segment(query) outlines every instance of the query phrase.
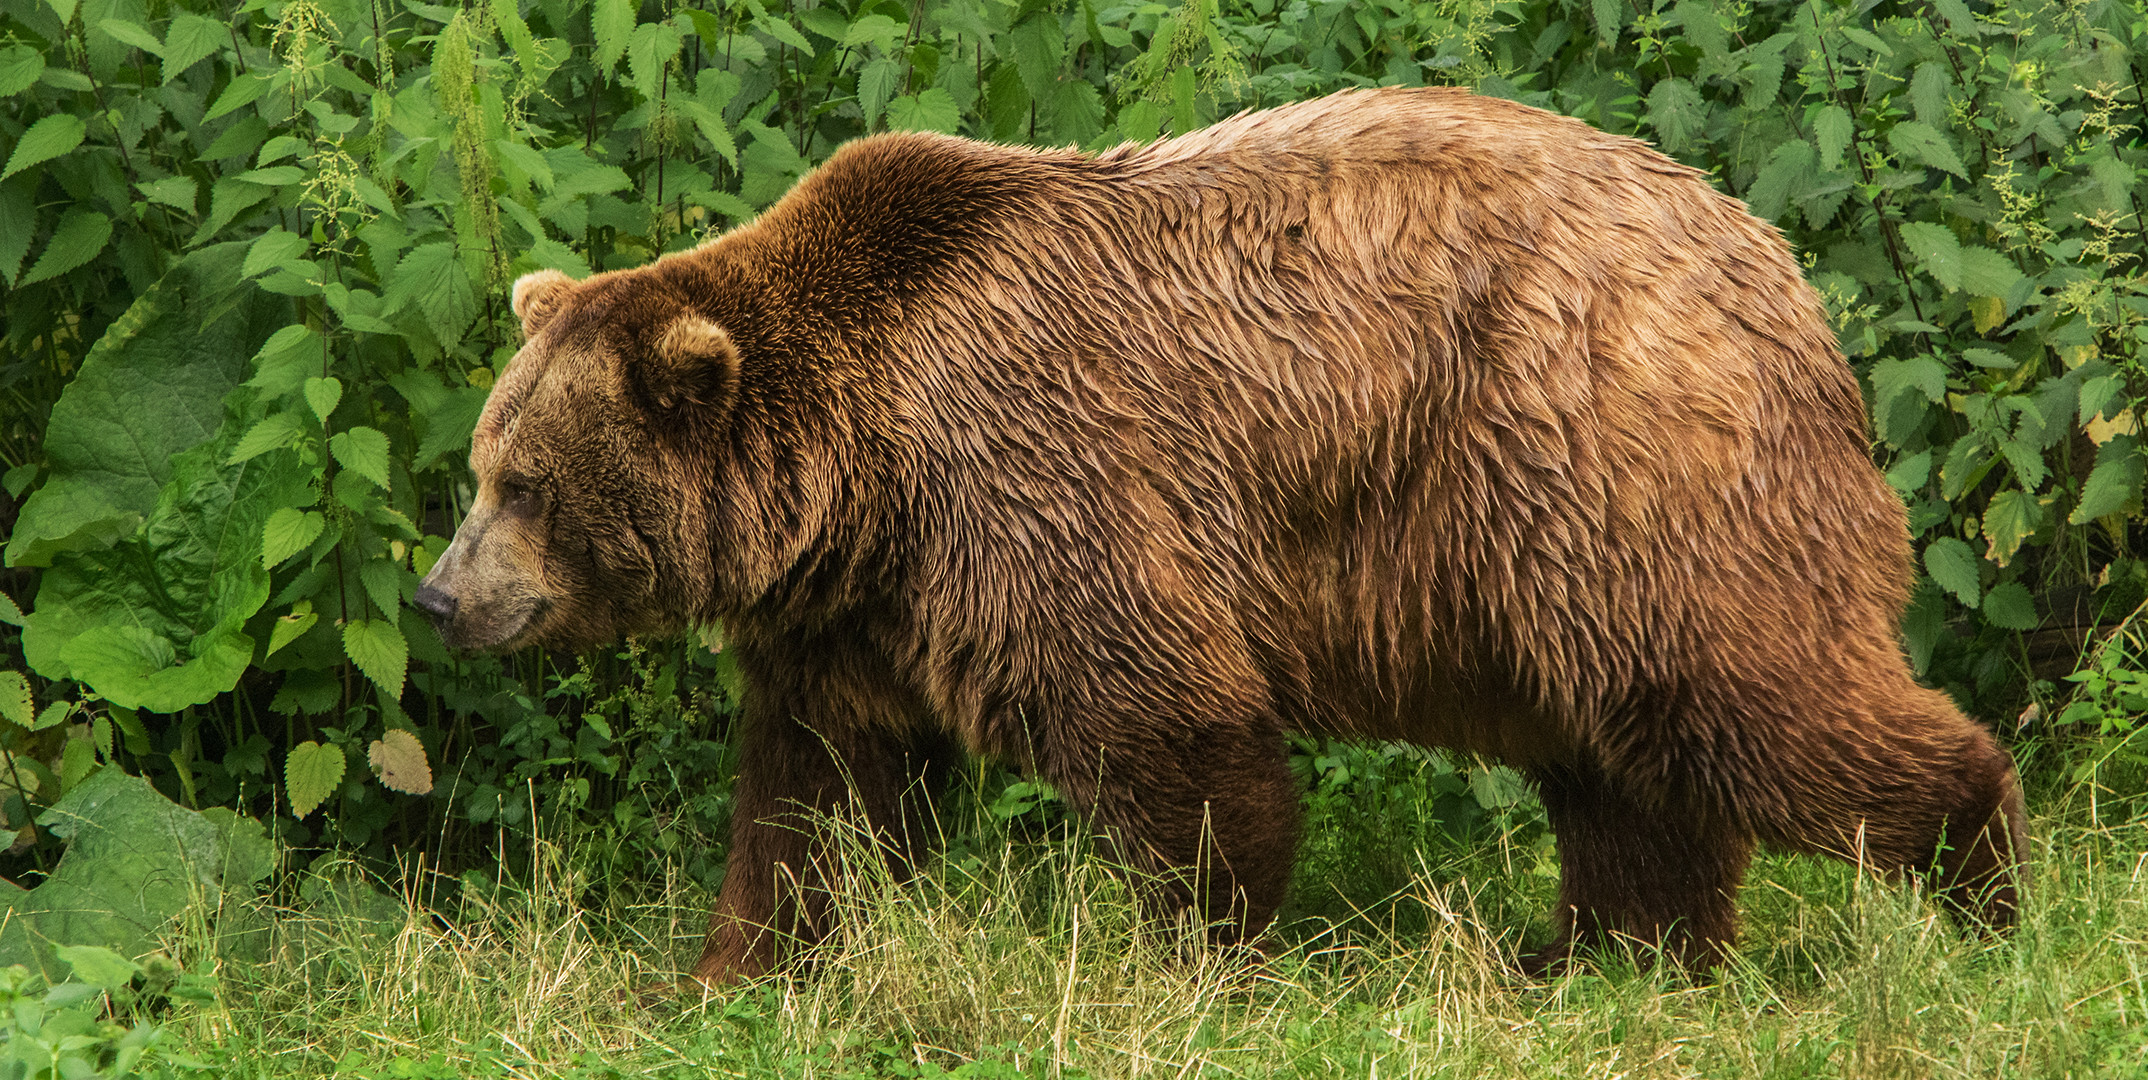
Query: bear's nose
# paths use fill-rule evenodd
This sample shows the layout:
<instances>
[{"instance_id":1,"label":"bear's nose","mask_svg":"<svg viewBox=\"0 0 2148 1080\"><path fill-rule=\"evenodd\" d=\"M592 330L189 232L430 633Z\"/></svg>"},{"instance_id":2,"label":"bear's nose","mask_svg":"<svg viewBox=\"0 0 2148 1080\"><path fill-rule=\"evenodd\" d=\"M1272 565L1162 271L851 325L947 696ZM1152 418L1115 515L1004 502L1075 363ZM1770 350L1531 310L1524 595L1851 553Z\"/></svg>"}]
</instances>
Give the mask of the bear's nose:
<instances>
[{"instance_id":1,"label":"bear's nose","mask_svg":"<svg viewBox=\"0 0 2148 1080\"><path fill-rule=\"evenodd\" d=\"M429 585L421 585L414 593L412 601L415 606L422 611L436 624L444 624L453 619L458 606L457 599L445 592Z\"/></svg>"}]
</instances>

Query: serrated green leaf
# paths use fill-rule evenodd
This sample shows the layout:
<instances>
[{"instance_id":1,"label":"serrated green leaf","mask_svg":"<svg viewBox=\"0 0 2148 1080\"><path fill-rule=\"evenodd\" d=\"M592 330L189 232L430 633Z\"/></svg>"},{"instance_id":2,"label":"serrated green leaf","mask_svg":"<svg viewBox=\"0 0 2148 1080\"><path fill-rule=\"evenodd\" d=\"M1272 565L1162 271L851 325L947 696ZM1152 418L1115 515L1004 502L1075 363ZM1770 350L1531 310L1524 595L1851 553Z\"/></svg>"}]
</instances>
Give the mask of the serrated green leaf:
<instances>
[{"instance_id":1,"label":"serrated green leaf","mask_svg":"<svg viewBox=\"0 0 2148 1080\"><path fill-rule=\"evenodd\" d=\"M1944 537L1929 543L1924 552L1924 564L1932 579L1968 607L1977 608L1980 598L1979 559L1966 542L1956 537Z\"/></svg>"},{"instance_id":2,"label":"serrated green leaf","mask_svg":"<svg viewBox=\"0 0 2148 1080\"><path fill-rule=\"evenodd\" d=\"M62 275L87 263L104 249L112 234L112 224L104 214L74 206L65 213L39 258L16 285L20 287Z\"/></svg>"},{"instance_id":3,"label":"serrated green leaf","mask_svg":"<svg viewBox=\"0 0 2148 1080\"><path fill-rule=\"evenodd\" d=\"M890 102L887 109L888 125L890 129L933 131L953 134L959 131L961 120L960 108L948 91L935 87L914 95L905 95ZM1095 89L1087 83L1070 83L1069 86L1080 86Z\"/></svg>"},{"instance_id":4,"label":"serrated green leaf","mask_svg":"<svg viewBox=\"0 0 2148 1080\"><path fill-rule=\"evenodd\" d=\"M1015 64L1022 83L1034 101L1048 100L1059 75L1066 49L1063 31L1058 17L1046 11L1031 15L1013 29L1003 40Z\"/></svg>"},{"instance_id":5,"label":"serrated green leaf","mask_svg":"<svg viewBox=\"0 0 2148 1080\"><path fill-rule=\"evenodd\" d=\"M1916 119L1935 128L1949 122L1949 102L1954 90L1954 81L1947 64L1939 60L1928 60L1918 66L1912 80L1909 96L1915 107Z\"/></svg>"},{"instance_id":6,"label":"serrated green leaf","mask_svg":"<svg viewBox=\"0 0 2148 1080\"><path fill-rule=\"evenodd\" d=\"M307 146L306 140L287 135L281 135L269 139L260 147L255 156L256 167L265 167L301 151Z\"/></svg>"},{"instance_id":7,"label":"serrated green leaf","mask_svg":"<svg viewBox=\"0 0 2148 1080\"><path fill-rule=\"evenodd\" d=\"M189 246L198 245L213 237L238 218L242 212L268 198L271 193L266 187L234 179L217 181L212 189L210 212L188 242ZM239 271L234 265L234 275Z\"/></svg>"},{"instance_id":8,"label":"serrated green leaf","mask_svg":"<svg viewBox=\"0 0 2148 1080\"><path fill-rule=\"evenodd\" d=\"M518 63L527 64L531 55L538 47L526 22L520 14L518 0L492 0L488 7L493 22L499 27L502 39L511 53L517 57Z\"/></svg>"},{"instance_id":9,"label":"serrated green leaf","mask_svg":"<svg viewBox=\"0 0 2148 1080\"><path fill-rule=\"evenodd\" d=\"M1960 285L1962 290L1975 296L1996 298L2005 296L2023 275L2011 259L1997 251L1980 245L1965 244L1960 247L1961 272Z\"/></svg>"},{"instance_id":10,"label":"serrated green leaf","mask_svg":"<svg viewBox=\"0 0 2148 1080\"><path fill-rule=\"evenodd\" d=\"M434 788L433 779L424 747L413 733L402 729L391 729L369 746L369 760L382 784L392 790L415 795L427 794Z\"/></svg>"},{"instance_id":11,"label":"serrated green leaf","mask_svg":"<svg viewBox=\"0 0 2148 1080\"><path fill-rule=\"evenodd\" d=\"M1982 518L1983 531L1989 543L1989 557L1997 566L2006 567L2024 541L2036 531L2042 516L2042 508L2033 496L2019 489L2008 489L1993 497Z\"/></svg>"},{"instance_id":12,"label":"serrated green leaf","mask_svg":"<svg viewBox=\"0 0 2148 1080\"><path fill-rule=\"evenodd\" d=\"M1889 145L1907 160L1938 168L1967 180L1967 173L1951 142L1935 128L1918 121L1901 121L1890 130L1888 136Z\"/></svg>"},{"instance_id":13,"label":"serrated green leaf","mask_svg":"<svg viewBox=\"0 0 2148 1080\"><path fill-rule=\"evenodd\" d=\"M451 243L442 242L419 246L408 253L397 265L383 298L390 312L416 307L425 317L426 322L439 342L454 342L478 312L477 299L468 274ZM561 190L582 179L582 175L560 177Z\"/></svg>"},{"instance_id":14,"label":"serrated green leaf","mask_svg":"<svg viewBox=\"0 0 2148 1080\"><path fill-rule=\"evenodd\" d=\"M784 18L770 14L756 17L753 22L753 28L797 50L807 58L816 56L813 47L797 28Z\"/></svg>"},{"instance_id":15,"label":"serrated green leaf","mask_svg":"<svg viewBox=\"0 0 2148 1080\"><path fill-rule=\"evenodd\" d=\"M1906 390L1915 390L1935 405L1943 400L1945 393L1946 367L1929 353L1905 358L1885 358L1875 363L1871 373L1875 411L1880 411L1898 395Z\"/></svg>"},{"instance_id":16,"label":"serrated green leaf","mask_svg":"<svg viewBox=\"0 0 2148 1080\"><path fill-rule=\"evenodd\" d=\"M719 107L713 107L698 99L682 98L674 106L693 123L696 129L715 152L727 162L735 167L737 160L737 151L733 137L723 121Z\"/></svg>"},{"instance_id":17,"label":"serrated green leaf","mask_svg":"<svg viewBox=\"0 0 2148 1080\"><path fill-rule=\"evenodd\" d=\"M31 193L38 185L36 176L29 176L10 182L0 182L0 286L13 282L22 265L37 227L39 212Z\"/></svg>"},{"instance_id":18,"label":"serrated green leaf","mask_svg":"<svg viewBox=\"0 0 2148 1080\"><path fill-rule=\"evenodd\" d=\"M1953 232L1942 225L1923 222L1906 222L1899 227L1904 242L1918 261L1918 266L1949 291L1961 289L1963 268L1961 247Z\"/></svg>"},{"instance_id":19,"label":"serrated green leaf","mask_svg":"<svg viewBox=\"0 0 2148 1080\"><path fill-rule=\"evenodd\" d=\"M892 48L893 44L904 36L906 29L904 25L885 15L875 13L866 15L849 24L839 35L841 45L852 47L869 44L877 44L885 48Z\"/></svg>"},{"instance_id":20,"label":"serrated green leaf","mask_svg":"<svg viewBox=\"0 0 2148 1080\"><path fill-rule=\"evenodd\" d=\"M204 122L213 120L250 104L262 96L272 80L267 77L251 73L242 73L235 76L203 117Z\"/></svg>"},{"instance_id":21,"label":"serrated green leaf","mask_svg":"<svg viewBox=\"0 0 2148 1080\"><path fill-rule=\"evenodd\" d=\"M291 445L303 429L297 417L288 413L277 413L264 418L249 429L233 448L224 464L231 465L243 463L270 451Z\"/></svg>"},{"instance_id":22,"label":"serrated green leaf","mask_svg":"<svg viewBox=\"0 0 2148 1080\"><path fill-rule=\"evenodd\" d=\"M295 613L279 617L272 625L270 639L263 656L271 656L308 632L319 621L318 613L310 612Z\"/></svg>"},{"instance_id":23,"label":"serrated green leaf","mask_svg":"<svg viewBox=\"0 0 2148 1080\"><path fill-rule=\"evenodd\" d=\"M876 125L901 77L902 66L890 57L879 57L866 64L858 75L858 103L865 116L868 128Z\"/></svg>"},{"instance_id":24,"label":"serrated green leaf","mask_svg":"<svg viewBox=\"0 0 2148 1080\"><path fill-rule=\"evenodd\" d=\"M343 627L343 642L346 655L390 698L400 697L406 674L408 654L407 645L395 621L391 618L382 620L352 620Z\"/></svg>"},{"instance_id":25,"label":"serrated green leaf","mask_svg":"<svg viewBox=\"0 0 2148 1080\"><path fill-rule=\"evenodd\" d=\"M1982 30L1976 18L1967 6L1965 0L1934 0L1934 7L1947 21L1955 32L1973 37L1978 36Z\"/></svg>"},{"instance_id":26,"label":"serrated green leaf","mask_svg":"<svg viewBox=\"0 0 2148 1080\"><path fill-rule=\"evenodd\" d=\"M402 607L404 572L399 563L390 559L375 558L360 565L360 581L368 597L383 615L392 619Z\"/></svg>"},{"instance_id":27,"label":"serrated green leaf","mask_svg":"<svg viewBox=\"0 0 2148 1080\"><path fill-rule=\"evenodd\" d=\"M0 49L0 97L9 97L26 90L36 82L45 69L44 57L38 50L28 45L17 43Z\"/></svg>"},{"instance_id":28,"label":"serrated green leaf","mask_svg":"<svg viewBox=\"0 0 2148 1080\"><path fill-rule=\"evenodd\" d=\"M1101 94L1093 83L1077 79L1063 79L1056 84L1051 97L1042 103L1042 116L1052 141L1074 145L1083 145L1091 142L1103 131L1106 107ZM958 116L948 116L949 124L958 123Z\"/></svg>"},{"instance_id":29,"label":"serrated green leaf","mask_svg":"<svg viewBox=\"0 0 2148 1080\"><path fill-rule=\"evenodd\" d=\"M387 437L375 428L360 426L338 433L330 439L330 451L339 463L369 480L385 491L390 487L389 448Z\"/></svg>"},{"instance_id":30,"label":"serrated green leaf","mask_svg":"<svg viewBox=\"0 0 2148 1080\"><path fill-rule=\"evenodd\" d=\"M1829 104L1819 110L1813 120L1814 134L1819 154L1819 164L1821 169L1832 170L1840 167L1843 153L1850 143L1854 127L1851 115L1839 105Z\"/></svg>"},{"instance_id":31,"label":"serrated green leaf","mask_svg":"<svg viewBox=\"0 0 2148 1080\"><path fill-rule=\"evenodd\" d=\"M272 569L310 546L318 539L325 527L325 518L318 512L300 510L294 507L283 507L270 515L264 526L261 561L264 566Z\"/></svg>"},{"instance_id":32,"label":"serrated green leaf","mask_svg":"<svg viewBox=\"0 0 2148 1080\"><path fill-rule=\"evenodd\" d=\"M106 18L98 21L98 29L116 40L154 56L161 58L164 52L164 46L155 36L141 26L126 19Z\"/></svg>"},{"instance_id":33,"label":"serrated green leaf","mask_svg":"<svg viewBox=\"0 0 2148 1080\"><path fill-rule=\"evenodd\" d=\"M543 155L528 145L509 139L498 139L492 145L500 158L523 172L539 189L549 192L555 187L555 177L550 165Z\"/></svg>"},{"instance_id":34,"label":"serrated green leaf","mask_svg":"<svg viewBox=\"0 0 2148 1080\"><path fill-rule=\"evenodd\" d=\"M50 703L40 712L31 727L32 732L46 730L65 722L74 711L75 703L63 700Z\"/></svg>"},{"instance_id":35,"label":"serrated green leaf","mask_svg":"<svg viewBox=\"0 0 2148 1080\"><path fill-rule=\"evenodd\" d=\"M1599 42L1607 46L1616 43L1623 26L1626 6L1618 0L1591 0L1591 10L1596 24Z\"/></svg>"},{"instance_id":36,"label":"serrated green leaf","mask_svg":"<svg viewBox=\"0 0 2148 1080\"><path fill-rule=\"evenodd\" d=\"M1661 145L1667 152L1676 153L1683 151L1703 129L1707 114L1706 103L1692 84L1683 78L1669 77L1658 81L1649 94L1647 121L1656 129Z\"/></svg>"},{"instance_id":37,"label":"serrated green leaf","mask_svg":"<svg viewBox=\"0 0 2148 1080\"><path fill-rule=\"evenodd\" d=\"M1891 488L1906 496L1922 488L1928 481L1931 468L1931 454L1929 449L1903 458L1884 474Z\"/></svg>"},{"instance_id":38,"label":"serrated green leaf","mask_svg":"<svg viewBox=\"0 0 2148 1080\"><path fill-rule=\"evenodd\" d=\"M2136 438L2130 435L2118 435L2098 447L2095 465L2083 487L2079 502L2069 518L2071 524L2083 524L2123 510L2141 500L2144 474L2144 463Z\"/></svg>"},{"instance_id":39,"label":"serrated green leaf","mask_svg":"<svg viewBox=\"0 0 2148 1080\"><path fill-rule=\"evenodd\" d=\"M0 170L0 180L74 150L83 142L87 129L83 121L73 113L50 113L30 126L12 148L4 170Z\"/></svg>"},{"instance_id":40,"label":"serrated green leaf","mask_svg":"<svg viewBox=\"0 0 2148 1080\"><path fill-rule=\"evenodd\" d=\"M726 192L712 191L700 193L692 197L690 201L720 213L733 222L743 222L755 218L756 212L752 206L737 196Z\"/></svg>"},{"instance_id":41,"label":"serrated green leaf","mask_svg":"<svg viewBox=\"0 0 2148 1080\"><path fill-rule=\"evenodd\" d=\"M590 10L592 37L595 48L594 58L600 71L610 71L624 54L635 25L635 4L630 0L596 0Z\"/></svg>"},{"instance_id":42,"label":"serrated green leaf","mask_svg":"<svg viewBox=\"0 0 2148 1080\"><path fill-rule=\"evenodd\" d=\"M0 671L0 718L26 729L30 728L35 719L35 706L31 689L25 676L19 671Z\"/></svg>"},{"instance_id":43,"label":"serrated green leaf","mask_svg":"<svg viewBox=\"0 0 2148 1080\"><path fill-rule=\"evenodd\" d=\"M0 593L0 624L10 625L20 627L24 622L24 616L18 605L11 597L4 593Z\"/></svg>"},{"instance_id":44,"label":"serrated green leaf","mask_svg":"<svg viewBox=\"0 0 2148 1080\"><path fill-rule=\"evenodd\" d=\"M190 176L172 176L138 185L138 189L148 201L173 208L190 215L195 212L198 186Z\"/></svg>"},{"instance_id":45,"label":"serrated green leaf","mask_svg":"<svg viewBox=\"0 0 2148 1080\"><path fill-rule=\"evenodd\" d=\"M1950 501L1959 497L1964 490L1981 480L1995 462L1995 457L1987 440L1981 434L1971 433L1955 440L1949 449L1947 459L1942 468L1942 497Z\"/></svg>"},{"instance_id":46,"label":"serrated green leaf","mask_svg":"<svg viewBox=\"0 0 2148 1080\"><path fill-rule=\"evenodd\" d=\"M162 69L162 81L168 84L200 61L212 55L229 42L229 31L224 23L190 12L181 12L174 15L166 31Z\"/></svg>"},{"instance_id":47,"label":"serrated green leaf","mask_svg":"<svg viewBox=\"0 0 2148 1080\"><path fill-rule=\"evenodd\" d=\"M323 353L322 342L318 333L305 325L288 325L278 330L263 343L250 360L255 374L244 384L260 389L266 398L280 398L302 387L304 381L321 368Z\"/></svg>"},{"instance_id":48,"label":"serrated green leaf","mask_svg":"<svg viewBox=\"0 0 2148 1080\"><path fill-rule=\"evenodd\" d=\"M270 230L255 240L250 246L241 273L247 277L254 277L276 268L304 253L307 244L302 238L279 227Z\"/></svg>"},{"instance_id":49,"label":"serrated green leaf","mask_svg":"<svg viewBox=\"0 0 2148 1080\"><path fill-rule=\"evenodd\" d=\"M345 758L340 748L332 744L326 745L308 740L292 748L287 757L285 772L286 795L294 817L303 819L322 804L340 786L345 770Z\"/></svg>"},{"instance_id":50,"label":"serrated green leaf","mask_svg":"<svg viewBox=\"0 0 2148 1080\"><path fill-rule=\"evenodd\" d=\"M305 171L297 166L282 165L254 169L239 173L233 180L270 187L284 186L296 184L305 179Z\"/></svg>"},{"instance_id":51,"label":"serrated green leaf","mask_svg":"<svg viewBox=\"0 0 2148 1080\"><path fill-rule=\"evenodd\" d=\"M1672 14L1683 31L1682 37L1703 54L1703 73L1696 75L1696 82L1704 81L1710 71L1728 72L1734 69L1729 50L1729 36L1711 5L1704 0L1678 0Z\"/></svg>"},{"instance_id":52,"label":"serrated green leaf","mask_svg":"<svg viewBox=\"0 0 2148 1080\"><path fill-rule=\"evenodd\" d=\"M2123 401L2123 394L2126 388L2124 377L2117 375L2108 375L2084 380L2080 388L2078 402L2078 420L2083 426L2115 412L2114 406Z\"/></svg>"},{"instance_id":53,"label":"serrated green leaf","mask_svg":"<svg viewBox=\"0 0 2148 1080\"><path fill-rule=\"evenodd\" d=\"M630 36L627 54L631 83L644 98L655 98L663 79L666 65L678 53L683 41L679 31L669 23L648 23L636 27Z\"/></svg>"},{"instance_id":54,"label":"serrated green leaf","mask_svg":"<svg viewBox=\"0 0 2148 1080\"><path fill-rule=\"evenodd\" d=\"M2025 489L2033 492L2041 486L2048 473L2042 455L2040 442L2009 439L2001 443L2001 452L2013 468L2017 482ZM2038 415L2031 411L2030 416Z\"/></svg>"},{"instance_id":55,"label":"serrated green leaf","mask_svg":"<svg viewBox=\"0 0 2148 1080\"><path fill-rule=\"evenodd\" d=\"M1816 152L1810 143L1797 140L1784 143L1774 150L1746 194L1749 207L1754 214L1770 221L1780 220L1792 199L1803 193L1810 185L1815 174Z\"/></svg>"},{"instance_id":56,"label":"serrated green leaf","mask_svg":"<svg viewBox=\"0 0 2148 1080\"><path fill-rule=\"evenodd\" d=\"M303 383L303 395L314 415L325 426L341 400L343 389L341 381L333 377L311 377Z\"/></svg>"},{"instance_id":57,"label":"serrated green leaf","mask_svg":"<svg viewBox=\"0 0 2148 1080\"><path fill-rule=\"evenodd\" d=\"M1855 25L1842 27L1842 34L1868 49L1883 56L1892 56L1893 49L1871 31Z\"/></svg>"},{"instance_id":58,"label":"serrated green leaf","mask_svg":"<svg viewBox=\"0 0 2148 1080\"><path fill-rule=\"evenodd\" d=\"M2000 628L2021 631L2035 630L2040 622L2033 599L2027 588L2019 582L2006 582L1993 587L1984 599L1981 610L1987 622Z\"/></svg>"},{"instance_id":59,"label":"serrated green leaf","mask_svg":"<svg viewBox=\"0 0 2148 1080\"><path fill-rule=\"evenodd\" d=\"M588 276L591 271L587 261L577 252L560 241L545 237L534 240L526 254L537 269L547 268L560 270L577 279ZM421 454L419 460L429 463L428 459Z\"/></svg>"}]
</instances>

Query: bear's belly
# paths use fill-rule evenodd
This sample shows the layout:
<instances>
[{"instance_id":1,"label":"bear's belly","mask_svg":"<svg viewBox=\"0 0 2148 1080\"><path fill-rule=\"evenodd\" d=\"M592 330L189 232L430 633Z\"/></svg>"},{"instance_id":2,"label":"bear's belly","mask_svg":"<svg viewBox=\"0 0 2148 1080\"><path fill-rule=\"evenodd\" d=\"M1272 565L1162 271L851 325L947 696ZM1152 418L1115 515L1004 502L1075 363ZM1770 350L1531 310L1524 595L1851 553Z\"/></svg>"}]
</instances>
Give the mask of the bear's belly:
<instances>
[{"instance_id":1,"label":"bear's belly","mask_svg":"<svg viewBox=\"0 0 2148 1080\"><path fill-rule=\"evenodd\" d=\"M1271 668L1271 691L1280 719L1288 730L1342 737L1402 741L1429 747L1478 753L1518 767L1570 759L1576 741L1554 717L1510 691L1468 684L1438 658L1426 654L1411 673L1402 677L1363 657L1332 657L1306 664L1298 677L1275 678Z\"/></svg>"}]
</instances>

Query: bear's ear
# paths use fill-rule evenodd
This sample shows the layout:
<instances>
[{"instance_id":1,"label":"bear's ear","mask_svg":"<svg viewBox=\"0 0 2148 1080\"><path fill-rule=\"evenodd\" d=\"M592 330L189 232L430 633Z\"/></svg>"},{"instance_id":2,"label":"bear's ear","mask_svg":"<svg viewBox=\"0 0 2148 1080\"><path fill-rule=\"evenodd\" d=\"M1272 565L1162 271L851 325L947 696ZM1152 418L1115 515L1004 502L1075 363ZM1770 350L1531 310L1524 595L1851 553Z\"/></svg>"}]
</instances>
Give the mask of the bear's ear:
<instances>
[{"instance_id":1,"label":"bear's ear","mask_svg":"<svg viewBox=\"0 0 2148 1080\"><path fill-rule=\"evenodd\" d=\"M735 394L740 364L740 353L727 331L708 319L694 314L678 316L657 336L652 354L635 366L638 384L655 409L668 412L688 405L700 408L726 407Z\"/></svg>"},{"instance_id":2,"label":"bear's ear","mask_svg":"<svg viewBox=\"0 0 2148 1080\"><path fill-rule=\"evenodd\" d=\"M515 282L512 292L512 309L521 321L525 339L534 338L556 314L575 285L574 280L558 270L547 269L524 275Z\"/></svg>"}]
</instances>

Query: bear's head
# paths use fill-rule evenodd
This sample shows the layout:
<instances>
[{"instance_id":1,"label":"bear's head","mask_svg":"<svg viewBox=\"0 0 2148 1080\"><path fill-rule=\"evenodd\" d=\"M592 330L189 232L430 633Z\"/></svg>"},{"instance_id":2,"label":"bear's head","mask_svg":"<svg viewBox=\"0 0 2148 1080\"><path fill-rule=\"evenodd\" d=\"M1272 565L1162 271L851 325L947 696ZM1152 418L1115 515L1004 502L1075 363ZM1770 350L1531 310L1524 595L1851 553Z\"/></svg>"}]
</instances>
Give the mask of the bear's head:
<instances>
[{"instance_id":1,"label":"bear's head","mask_svg":"<svg viewBox=\"0 0 2148 1080\"><path fill-rule=\"evenodd\" d=\"M473 436L471 458L476 493L453 540L413 597L452 649L505 650L531 645L585 649L630 634L681 630L701 616L713 577L706 520L707 466L694 447L706 445L736 389L740 354L725 330L693 309L660 275L629 272L576 282L555 270L522 277L513 290L513 309L522 322L526 343L491 390Z\"/></svg>"}]
</instances>

